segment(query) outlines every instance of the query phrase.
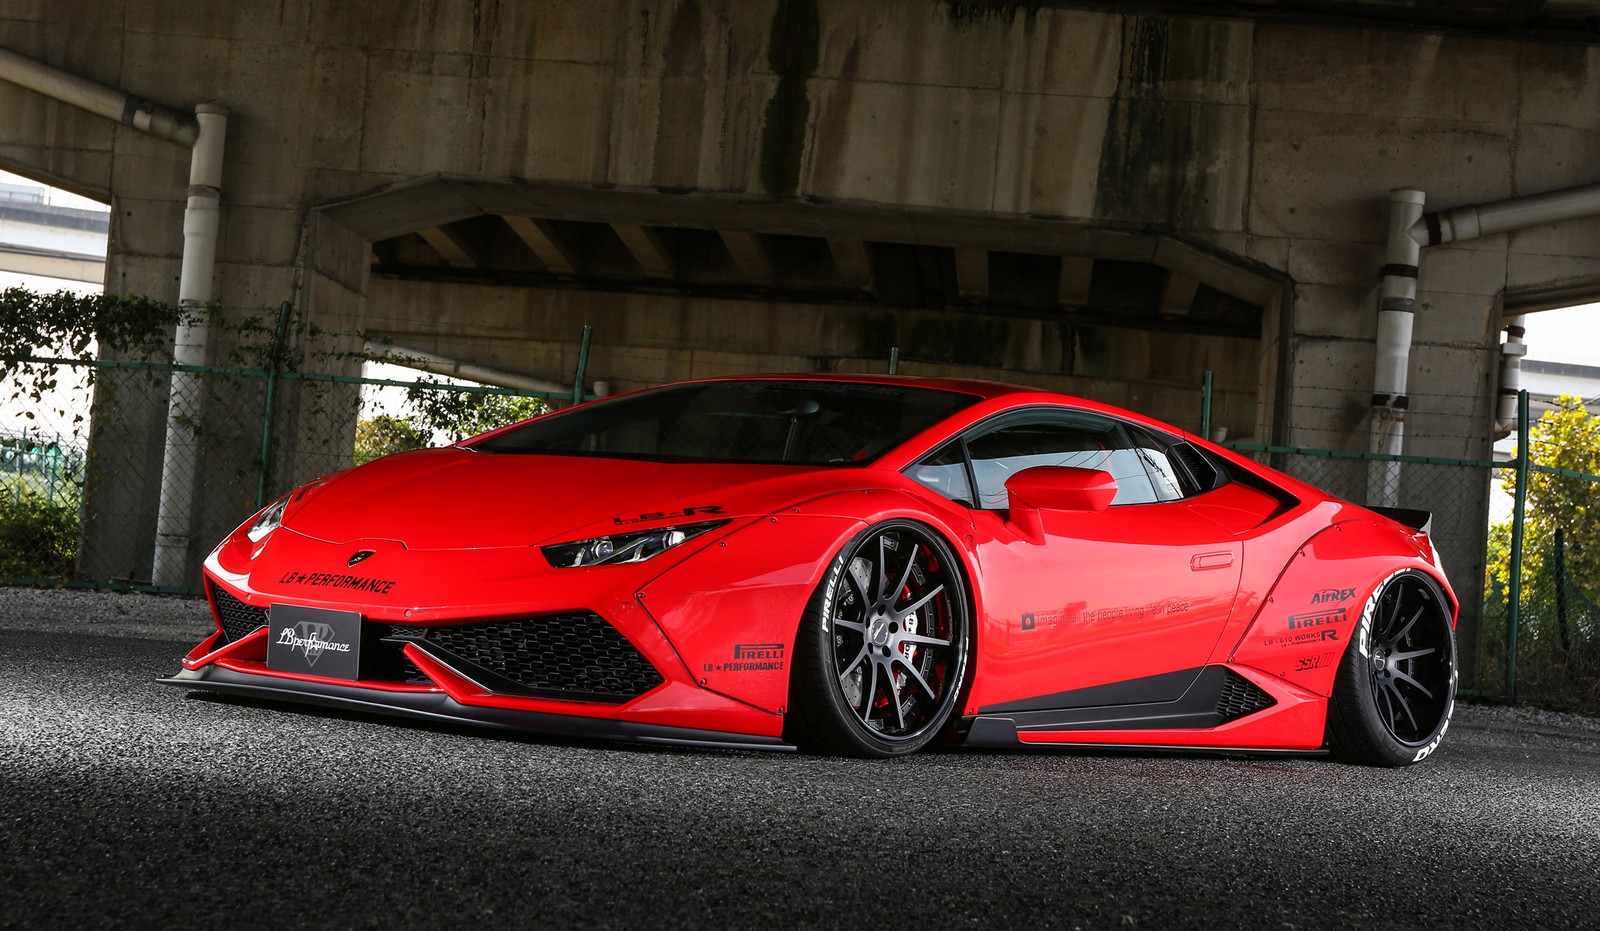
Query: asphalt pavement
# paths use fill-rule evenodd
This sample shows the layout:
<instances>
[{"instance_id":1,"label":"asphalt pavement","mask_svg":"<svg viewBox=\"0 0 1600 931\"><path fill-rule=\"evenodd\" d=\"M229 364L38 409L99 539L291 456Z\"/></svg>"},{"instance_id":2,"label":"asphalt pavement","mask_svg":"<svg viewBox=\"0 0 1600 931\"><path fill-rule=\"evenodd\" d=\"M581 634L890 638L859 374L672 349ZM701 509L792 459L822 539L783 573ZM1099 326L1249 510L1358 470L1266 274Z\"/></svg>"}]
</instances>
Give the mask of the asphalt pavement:
<instances>
[{"instance_id":1,"label":"asphalt pavement","mask_svg":"<svg viewBox=\"0 0 1600 931\"><path fill-rule=\"evenodd\" d=\"M1443 747L1422 765L1400 770L1359 769L1319 759L1180 756L1150 754L939 752L893 762L545 741L202 697L159 684L206 623L194 601L0 589L0 927L786 926L1170 928L1595 927L1600 917L1600 719L1525 710L1464 705Z\"/></svg>"}]
</instances>

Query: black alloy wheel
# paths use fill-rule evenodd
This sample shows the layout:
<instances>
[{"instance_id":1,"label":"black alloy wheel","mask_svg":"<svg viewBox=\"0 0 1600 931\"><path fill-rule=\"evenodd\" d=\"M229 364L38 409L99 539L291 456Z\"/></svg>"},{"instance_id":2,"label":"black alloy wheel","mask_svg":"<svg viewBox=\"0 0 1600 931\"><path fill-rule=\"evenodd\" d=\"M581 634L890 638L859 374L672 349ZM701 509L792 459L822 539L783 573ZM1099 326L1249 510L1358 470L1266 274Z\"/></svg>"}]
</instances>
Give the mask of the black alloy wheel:
<instances>
[{"instance_id":1,"label":"black alloy wheel","mask_svg":"<svg viewBox=\"0 0 1600 931\"><path fill-rule=\"evenodd\" d=\"M1453 710L1457 679L1455 644L1450 607L1436 581L1421 572L1407 569L1388 578L1367 604L1353 642L1341 664L1329 713L1329 744L1337 756L1372 765L1397 766L1417 762L1433 752L1446 731Z\"/></svg>"},{"instance_id":2,"label":"black alloy wheel","mask_svg":"<svg viewBox=\"0 0 1600 931\"><path fill-rule=\"evenodd\" d=\"M857 756L895 756L915 752L937 736L951 719L966 673L970 649L970 618L961 573L951 548L931 529L907 520L879 524L854 538L836 557L811 603L799 640L791 706L792 737L804 748Z\"/></svg>"}]
</instances>

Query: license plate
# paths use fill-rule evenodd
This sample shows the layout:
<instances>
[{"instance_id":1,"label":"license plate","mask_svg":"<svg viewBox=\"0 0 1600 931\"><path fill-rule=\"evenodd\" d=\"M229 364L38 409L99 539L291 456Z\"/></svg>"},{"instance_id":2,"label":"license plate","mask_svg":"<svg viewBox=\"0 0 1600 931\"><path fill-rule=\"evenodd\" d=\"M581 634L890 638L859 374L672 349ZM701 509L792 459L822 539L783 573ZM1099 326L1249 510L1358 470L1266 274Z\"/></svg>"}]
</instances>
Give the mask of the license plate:
<instances>
[{"instance_id":1,"label":"license plate","mask_svg":"<svg viewBox=\"0 0 1600 931\"><path fill-rule=\"evenodd\" d=\"M267 666L270 670L353 680L360 677L361 617L360 613L289 605L277 604L270 607Z\"/></svg>"}]
</instances>

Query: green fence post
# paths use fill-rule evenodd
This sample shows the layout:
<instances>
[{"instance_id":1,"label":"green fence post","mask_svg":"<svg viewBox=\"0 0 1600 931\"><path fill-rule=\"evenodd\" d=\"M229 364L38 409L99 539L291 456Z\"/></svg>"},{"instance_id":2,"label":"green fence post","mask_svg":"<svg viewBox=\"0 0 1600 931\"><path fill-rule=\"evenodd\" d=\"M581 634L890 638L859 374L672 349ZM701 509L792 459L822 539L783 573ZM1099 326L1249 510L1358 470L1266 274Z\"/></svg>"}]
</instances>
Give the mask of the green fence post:
<instances>
[{"instance_id":1,"label":"green fence post","mask_svg":"<svg viewBox=\"0 0 1600 931\"><path fill-rule=\"evenodd\" d=\"M583 402L584 395L583 384L585 376L592 330L592 326L587 324L583 326L578 360L572 397L572 404L577 405Z\"/></svg>"},{"instance_id":2,"label":"green fence post","mask_svg":"<svg viewBox=\"0 0 1600 931\"><path fill-rule=\"evenodd\" d=\"M899 355L899 351L897 346L891 347L888 368L888 374L894 375L897 374Z\"/></svg>"},{"instance_id":3,"label":"green fence post","mask_svg":"<svg viewBox=\"0 0 1600 931\"><path fill-rule=\"evenodd\" d=\"M1522 587L1521 580L1527 493L1529 476L1530 450L1529 398L1527 390L1523 388L1518 395L1517 450L1515 463L1516 475L1510 561L1510 581L1508 597L1506 689L1512 704L1517 702L1517 650L1520 624Z\"/></svg>"},{"instance_id":4,"label":"green fence post","mask_svg":"<svg viewBox=\"0 0 1600 931\"><path fill-rule=\"evenodd\" d=\"M1200 434L1203 439L1211 440L1212 405L1213 401L1213 370L1207 369L1204 373L1202 392L1201 428Z\"/></svg>"},{"instance_id":5,"label":"green fence post","mask_svg":"<svg viewBox=\"0 0 1600 931\"><path fill-rule=\"evenodd\" d=\"M280 306L272 343L269 348L262 427L260 461L258 469L258 488L256 506L258 510L266 505L269 485L271 448L275 413L275 393L279 367L287 334L287 324L292 305L285 300Z\"/></svg>"}]
</instances>

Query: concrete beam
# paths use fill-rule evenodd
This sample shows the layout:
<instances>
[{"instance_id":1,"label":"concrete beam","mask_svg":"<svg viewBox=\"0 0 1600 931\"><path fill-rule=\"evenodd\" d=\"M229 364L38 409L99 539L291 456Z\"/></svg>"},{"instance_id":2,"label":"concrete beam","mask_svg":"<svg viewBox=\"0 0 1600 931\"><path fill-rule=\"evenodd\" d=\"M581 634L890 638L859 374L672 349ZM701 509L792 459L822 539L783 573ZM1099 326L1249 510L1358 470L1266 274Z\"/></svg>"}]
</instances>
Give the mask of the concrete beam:
<instances>
[{"instance_id":1,"label":"concrete beam","mask_svg":"<svg viewBox=\"0 0 1600 931\"><path fill-rule=\"evenodd\" d=\"M958 291L964 300L987 301L989 296L988 249L955 248L955 257Z\"/></svg>"},{"instance_id":2,"label":"concrete beam","mask_svg":"<svg viewBox=\"0 0 1600 931\"><path fill-rule=\"evenodd\" d=\"M455 226L436 226L418 230L419 235L453 267L473 269L480 267L483 263L477 247Z\"/></svg>"},{"instance_id":3,"label":"concrete beam","mask_svg":"<svg viewBox=\"0 0 1600 931\"><path fill-rule=\"evenodd\" d=\"M859 290L870 291L873 286L870 259L866 242L858 239L834 238L829 237L827 242L841 280L848 286Z\"/></svg>"},{"instance_id":4,"label":"concrete beam","mask_svg":"<svg viewBox=\"0 0 1600 931\"><path fill-rule=\"evenodd\" d=\"M579 266L575 252L549 221L528 217L507 215L501 217L517 236L552 273L569 276L576 274Z\"/></svg>"},{"instance_id":5,"label":"concrete beam","mask_svg":"<svg viewBox=\"0 0 1600 931\"><path fill-rule=\"evenodd\" d=\"M1092 257L1076 256L1063 256L1061 260L1059 299L1061 304L1074 307L1086 307L1089 300L1091 280L1095 261Z\"/></svg>"},{"instance_id":6,"label":"concrete beam","mask_svg":"<svg viewBox=\"0 0 1600 931\"><path fill-rule=\"evenodd\" d=\"M676 272L676 267L661 238L655 230L648 226L612 223L612 228L632 255L646 276L656 278L672 278Z\"/></svg>"},{"instance_id":7,"label":"concrete beam","mask_svg":"<svg viewBox=\"0 0 1600 931\"><path fill-rule=\"evenodd\" d=\"M1188 315L1200 284L1199 280L1182 272L1169 269L1166 283L1161 300L1159 311L1163 317L1180 317Z\"/></svg>"},{"instance_id":8,"label":"concrete beam","mask_svg":"<svg viewBox=\"0 0 1600 931\"><path fill-rule=\"evenodd\" d=\"M774 282L774 271L771 255L758 233L721 230L720 236L731 257L745 279L752 283L770 287Z\"/></svg>"},{"instance_id":9,"label":"concrete beam","mask_svg":"<svg viewBox=\"0 0 1600 931\"><path fill-rule=\"evenodd\" d=\"M105 264L103 259L69 253L28 250L6 245L0 245L0 271L96 284L103 284L105 276Z\"/></svg>"}]
</instances>

